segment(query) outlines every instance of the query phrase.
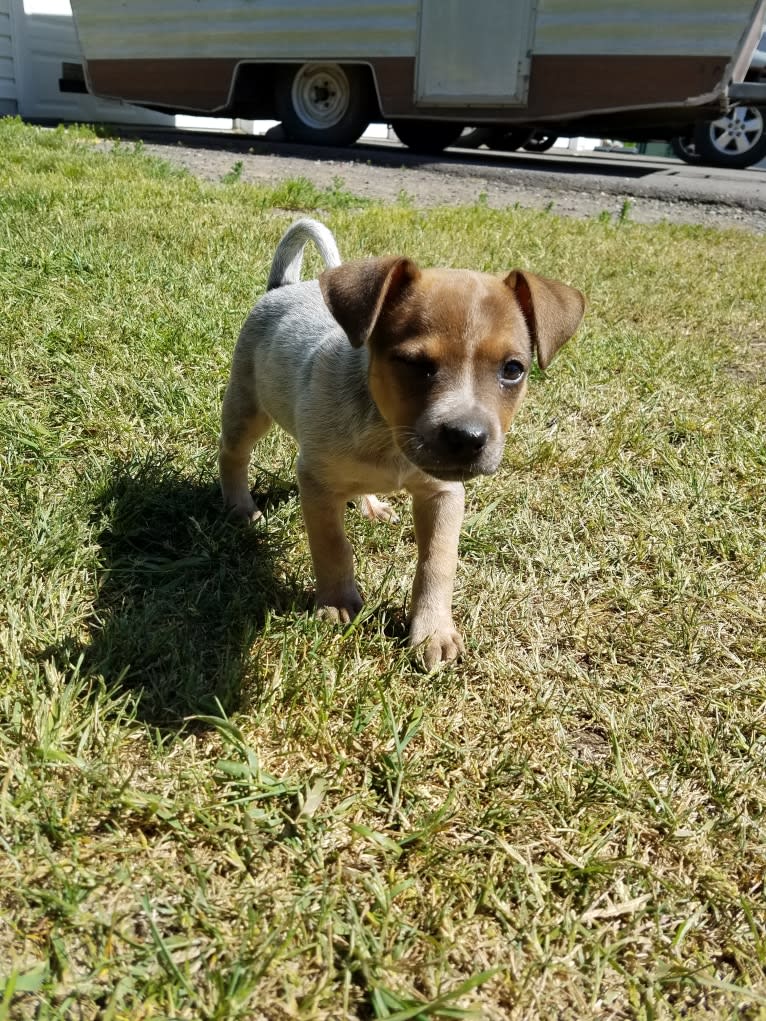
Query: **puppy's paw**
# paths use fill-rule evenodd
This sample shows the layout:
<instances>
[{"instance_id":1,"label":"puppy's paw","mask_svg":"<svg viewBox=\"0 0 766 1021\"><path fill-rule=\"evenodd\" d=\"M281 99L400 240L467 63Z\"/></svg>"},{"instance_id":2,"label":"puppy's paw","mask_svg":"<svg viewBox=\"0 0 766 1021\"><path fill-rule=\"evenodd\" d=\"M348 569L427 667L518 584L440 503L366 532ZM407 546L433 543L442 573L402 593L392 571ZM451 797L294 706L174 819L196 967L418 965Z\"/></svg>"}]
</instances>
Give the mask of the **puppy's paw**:
<instances>
[{"instance_id":1,"label":"puppy's paw","mask_svg":"<svg viewBox=\"0 0 766 1021\"><path fill-rule=\"evenodd\" d=\"M371 494L367 494L361 497L360 504L360 510L363 516L372 521L383 521L394 524L399 523L399 518L392 506L388 503L380 500L375 496Z\"/></svg>"},{"instance_id":2,"label":"puppy's paw","mask_svg":"<svg viewBox=\"0 0 766 1021\"><path fill-rule=\"evenodd\" d=\"M248 524L256 521L262 517L262 513L256 506L251 496L248 492L246 498L244 496L240 498L235 502L227 503L227 509L234 520L243 524Z\"/></svg>"},{"instance_id":3,"label":"puppy's paw","mask_svg":"<svg viewBox=\"0 0 766 1021\"><path fill-rule=\"evenodd\" d=\"M463 654L465 650L462 638L451 619L438 623L413 620L410 627L409 644L416 652L418 658L429 672L443 663L455 661Z\"/></svg>"},{"instance_id":4,"label":"puppy's paw","mask_svg":"<svg viewBox=\"0 0 766 1021\"><path fill-rule=\"evenodd\" d=\"M325 593L318 591L316 598L316 614L321 619L328 620L334 623L347 624L351 623L360 611L363 605L363 601L355 585L348 588L334 592Z\"/></svg>"}]
</instances>

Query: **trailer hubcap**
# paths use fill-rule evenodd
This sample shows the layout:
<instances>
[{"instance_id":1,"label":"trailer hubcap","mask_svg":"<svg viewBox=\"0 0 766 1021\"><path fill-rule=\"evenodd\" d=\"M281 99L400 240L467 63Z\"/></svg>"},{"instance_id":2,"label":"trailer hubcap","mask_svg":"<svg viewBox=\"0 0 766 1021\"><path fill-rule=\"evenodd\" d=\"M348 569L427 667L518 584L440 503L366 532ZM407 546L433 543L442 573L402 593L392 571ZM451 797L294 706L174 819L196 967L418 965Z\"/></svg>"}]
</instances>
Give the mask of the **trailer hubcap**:
<instances>
[{"instance_id":1,"label":"trailer hubcap","mask_svg":"<svg viewBox=\"0 0 766 1021\"><path fill-rule=\"evenodd\" d=\"M311 128L326 129L334 126L341 122L348 110L350 101L350 86L345 72L338 65L308 64L303 66L294 78L291 94L294 109L304 124Z\"/></svg>"}]
</instances>

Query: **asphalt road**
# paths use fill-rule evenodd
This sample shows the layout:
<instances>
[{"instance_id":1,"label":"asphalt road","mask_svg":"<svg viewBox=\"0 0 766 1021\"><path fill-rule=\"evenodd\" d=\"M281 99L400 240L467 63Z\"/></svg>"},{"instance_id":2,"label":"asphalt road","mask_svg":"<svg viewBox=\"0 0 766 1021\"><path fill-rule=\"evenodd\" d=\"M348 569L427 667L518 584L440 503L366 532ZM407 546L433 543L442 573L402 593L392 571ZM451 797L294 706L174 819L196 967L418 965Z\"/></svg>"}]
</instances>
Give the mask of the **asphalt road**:
<instances>
[{"instance_id":1,"label":"asphalt road","mask_svg":"<svg viewBox=\"0 0 766 1021\"><path fill-rule=\"evenodd\" d=\"M732 204L744 208L766 210L766 167L755 167L742 170L734 170L690 165L673 158L601 152L575 153L555 149L543 154L479 154L495 170L511 165L518 173L554 175L561 182L562 178L576 181L578 188L590 178L601 188L665 199ZM453 158L461 160L472 156L458 149Z\"/></svg>"}]
</instances>

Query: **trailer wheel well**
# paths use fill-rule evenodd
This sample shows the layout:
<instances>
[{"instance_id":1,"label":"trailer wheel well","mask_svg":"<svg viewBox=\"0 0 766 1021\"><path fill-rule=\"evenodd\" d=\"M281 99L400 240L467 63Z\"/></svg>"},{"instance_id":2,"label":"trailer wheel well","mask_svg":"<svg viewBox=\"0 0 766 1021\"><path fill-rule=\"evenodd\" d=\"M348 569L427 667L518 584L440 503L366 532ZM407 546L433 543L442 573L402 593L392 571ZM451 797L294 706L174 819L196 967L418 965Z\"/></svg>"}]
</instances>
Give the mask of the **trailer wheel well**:
<instances>
[{"instance_id":1,"label":"trailer wheel well","mask_svg":"<svg viewBox=\"0 0 766 1021\"><path fill-rule=\"evenodd\" d=\"M240 63L235 72L230 99L227 111L231 116L252 119L273 119L276 115L274 96L274 82L278 65L263 63Z\"/></svg>"},{"instance_id":2,"label":"trailer wheel well","mask_svg":"<svg viewBox=\"0 0 766 1021\"><path fill-rule=\"evenodd\" d=\"M277 85L285 65L307 63L293 61L276 63L244 62L238 65L235 75L228 111L232 116L253 119L279 119L277 96ZM366 97L370 122L382 117L379 103L377 84L372 67L366 63L354 65L366 79Z\"/></svg>"}]
</instances>

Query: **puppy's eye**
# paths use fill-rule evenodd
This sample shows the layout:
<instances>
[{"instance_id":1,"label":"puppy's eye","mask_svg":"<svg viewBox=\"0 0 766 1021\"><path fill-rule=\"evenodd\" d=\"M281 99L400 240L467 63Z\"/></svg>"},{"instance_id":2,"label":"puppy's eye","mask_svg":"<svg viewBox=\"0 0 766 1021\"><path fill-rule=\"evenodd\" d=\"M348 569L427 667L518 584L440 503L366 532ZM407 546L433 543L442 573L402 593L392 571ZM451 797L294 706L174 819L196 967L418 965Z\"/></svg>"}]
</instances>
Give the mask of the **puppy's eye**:
<instances>
[{"instance_id":1,"label":"puppy's eye","mask_svg":"<svg viewBox=\"0 0 766 1021\"><path fill-rule=\"evenodd\" d=\"M522 379L525 373L525 367L520 361L512 359L505 362L502 367L500 373L501 381L505 383L517 383Z\"/></svg>"},{"instance_id":2,"label":"puppy's eye","mask_svg":"<svg viewBox=\"0 0 766 1021\"><path fill-rule=\"evenodd\" d=\"M437 364L430 358L418 354L398 353L393 356L395 361L409 370L414 374L424 378L432 378L436 376L437 370Z\"/></svg>"}]
</instances>

